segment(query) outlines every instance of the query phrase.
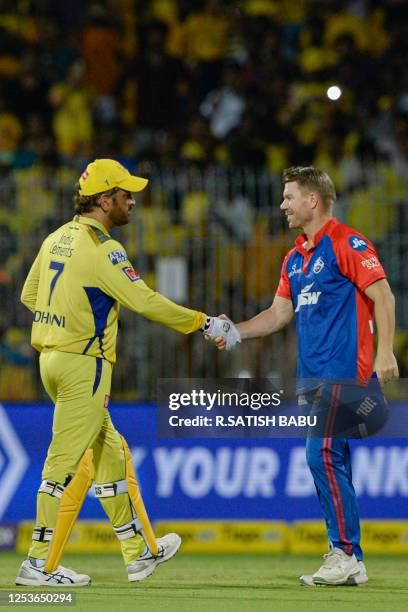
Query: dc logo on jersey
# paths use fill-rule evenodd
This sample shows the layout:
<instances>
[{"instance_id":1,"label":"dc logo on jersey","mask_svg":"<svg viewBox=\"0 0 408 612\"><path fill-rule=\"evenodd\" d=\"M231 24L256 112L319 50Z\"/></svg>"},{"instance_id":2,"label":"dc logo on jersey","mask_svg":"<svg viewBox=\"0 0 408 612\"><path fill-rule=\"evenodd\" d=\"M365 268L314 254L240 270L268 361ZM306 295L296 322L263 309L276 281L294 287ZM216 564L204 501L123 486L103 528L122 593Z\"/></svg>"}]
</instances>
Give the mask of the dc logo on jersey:
<instances>
[{"instance_id":1,"label":"dc logo on jersey","mask_svg":"<svg viewBox=\"0 0 408 612\"><path fill-rule=\"evenodd\" d=\"M325 265L323 260L322 257L319 257L315 262L312 269L313 273L316 274L320 273L324 266Z\"/></svg>"},{"instance_id":2,"label":"dc logo on jersey","mask_svg":"<svg viewBox=\"0 0 408 612\"><path fill-rule=\"evenodd\" d=\"M349 243L351 247L355 250L359 251L363 251L367 249L368 247L367 243L361 238L357 236L351 236L349 239Z\"/></svg>"},{"instance_id":3,"label":"dc logo on jersey","mask_svg":"<svg viewBox=\"0 0 408 612\"><path fill-rule=\"evenodd\" d=\"M125 266L127 267L122 268L123 271L128 278L131 282L134 282L140 279L140 275L130 266Z\"/></svg>"}]
</instances>

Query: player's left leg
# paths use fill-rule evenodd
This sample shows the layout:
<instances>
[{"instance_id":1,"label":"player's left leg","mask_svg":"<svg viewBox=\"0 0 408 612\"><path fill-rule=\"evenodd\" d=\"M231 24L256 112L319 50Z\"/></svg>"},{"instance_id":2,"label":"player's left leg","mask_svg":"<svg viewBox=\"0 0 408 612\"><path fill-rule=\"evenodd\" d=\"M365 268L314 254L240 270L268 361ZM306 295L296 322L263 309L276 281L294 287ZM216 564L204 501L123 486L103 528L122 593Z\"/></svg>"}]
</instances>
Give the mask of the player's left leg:
<instances>
[{"instance_id":1,"label":"player's left leg","mask_svg":"<svg viewBox=\"0 0 408 612\"><path fill-rule=\"evenodd\" d=\"M360 533L359 516L356 496L352 481L349 445L346 439L331 437L332 426L335 421L340 399L341 389L339 385L333 385L328 403L321 389L303 399L303 412L308 408L304 402L308 402L310 411L318 412L321 420L319 432L324 431L325 437L314 437L313 433L309 435L306 444L307 462L312 473L318 496L326 521L329 540L331 548L321 568L312 576L301 577L302 584L351 584L360 572L362 556L360 544Z\"/></svg>"},{"instance_id":2,"label":"player's left leg","mask_svg":"<svg viewBox=\"0 0 408 612\"><path fill-rule=\"evenodd\" d=\"M301 577L301 584L319 584L338 585L357 584L357 579L366 582L360 575L362 571L362 553L360 543L360 530L358 509L355 491L351 479L351 472L348 466L348 443L346 439L320 438L308 438L306 448L307 460L313 476L320 503L325 517L330 545L330 551L325 557L325 561L318 571L312 576Z\"/></svg>"},{"instance_id":3,"label":"player's left leg","mask_svg":"<svg viewBox=\"0 0 408 612\"><path fill-rule=\"evenodd\" d=\"M82 586L91 583L88 575L77 575L70 570L64 570L62 574L58 562L58 555L52 555L55 560L56 571L46 571L45 567L49 552L49 545L57 525L62 525L58 517L64 516L63 526L68 534L71 522L67 513L60 511L62 500L68 498L78 503L78 509L86 491L82 485L76 488L79 467L87 449L91 446L98 435L106 412L104 405L105 396L109 393L112 367L110 363L84 355L64 353L56 350L41 353L40 360L41 376L45 387L55 405L53 425L53 435L42 474L42 479L37 498L37 514L32 543L28 553L28 558L23 563L15 584L39 586L46 584L50 586L60 586L64 584ZM64 534L60 531L58 538L54 538L54 543L64 541Z\"/></svg>"},{"instance_id":4,"label":"player's left leg","mask_svg":"<svg viewBox=\"0 0 408 612\"><path fill-rule=\"evenodd\" d=\"M142 580L151 574L159 564L170 559L177 551L181 543L180 537L176 534L168 534L162 538L156 540L157 554L152 554L147 544L148 540L143 537L145 532L143 525L135 510L128 492L129 487L124 448L120 435L113 426L109 414L106 413L102 429L93 447L95 470L95 492L109 518L120 543L123 558L127 568L129 581L137 581Z\"/></svg>"},{"instance_id":5,"label":"player's left leg","mask_svg":"<svg viewBox=\"0 0 408 612\"><path fill-rule=\"evenodd\" d=\"M359 516L356 495L349 473L346 467L348 448L348 441L344 439L323 438L309 438L307 442L306 451L307 461L313 476L319 499L326 520L329 539L332 546L339 548L349 555L355 554L357 559L361 559Z\"/></svg>"}]
</instances>

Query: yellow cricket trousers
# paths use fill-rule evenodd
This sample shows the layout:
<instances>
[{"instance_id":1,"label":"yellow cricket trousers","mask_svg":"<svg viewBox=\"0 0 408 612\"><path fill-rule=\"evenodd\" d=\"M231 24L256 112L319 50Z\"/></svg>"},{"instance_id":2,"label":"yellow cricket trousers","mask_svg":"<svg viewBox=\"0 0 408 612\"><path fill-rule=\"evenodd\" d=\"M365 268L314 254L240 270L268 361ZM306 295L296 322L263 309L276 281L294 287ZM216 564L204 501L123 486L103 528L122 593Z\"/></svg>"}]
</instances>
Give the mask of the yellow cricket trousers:
<instances>
[{"instance_id":1,"label":"yellow cricket trousers","mask_svg":"<svg viewBox=\"0 0 408 612\"><path fill-rule=\"evenodd\" d=\"M113 425L108 410L112 371L112 364L105 360L85 355L50 350L40 353L40 369L42 381L47 392L55 405L52 438L42 473L43 482L48 481L63 485L73 476L86 449L93 448L96 484L112 483L125 479L125 463L124 454L119 434ZM46 489L38 492L36 526L33 535L55 528L59 504L59 498ZM127 492L110 497L99 498L114 528L128 524L133 518L132 508ZM144 541L139 533L120 542L125 563L129 564L140 555L144 547ZM49 542L34 539L28 555L40 559L46 559Z\"/></svg>"}]
</instances>

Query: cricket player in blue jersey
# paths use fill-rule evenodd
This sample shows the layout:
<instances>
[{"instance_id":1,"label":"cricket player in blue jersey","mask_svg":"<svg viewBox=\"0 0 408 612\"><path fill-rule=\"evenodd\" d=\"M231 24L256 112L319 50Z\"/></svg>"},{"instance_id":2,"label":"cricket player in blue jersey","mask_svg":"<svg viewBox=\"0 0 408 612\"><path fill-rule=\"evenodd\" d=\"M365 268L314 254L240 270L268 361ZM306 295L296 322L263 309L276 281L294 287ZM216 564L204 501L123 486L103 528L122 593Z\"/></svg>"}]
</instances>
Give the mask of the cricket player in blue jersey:
<instances>
[{"instance_id":1,"label":"cricket player in blue jersey","mask_svg":"<svg viewBox=\"0 0 408 612\"><path fill-rule=\"evenodd\" d=\"M393 351L395 319L395 301L382 266L372 243L357 231L340 223L332 214L336 194L332 179L323 171L313 167L292 167L283 172L284 191L281 208L287 219L289 228L301 230L294 247L287 255L283 263L280 282L272 305L253 318L237 325L242 339L266 336L282 329L295 317L298 342L298 401L302 412L325 412L326 420L320 436L307 436L306 455L326 522L330 547L322 565L315 574L301 577L301 585L358 585L366 583L368 579L360 543L359 513L352 479L350 453L347 437L363 437L380 429L387 417L386 403L380 390L369 396L364 411L355 410L361 422L344 433L344 437L335 435L335 425L346 409L354 410L358 402L349 401L349 389L379 384L370 380L374 372L381 384L398 377L398 367ZM373 349L374 322L377 330L377 352L374 360ZM226 342L220 338L216 343L221 350ZM344 385L333 382L345 380L355 384ZM366 397L362 392L361 401Z\"/></svg>"},{"instance_id":2,"label":"cricket player in blue jersey","mask_svg":"<svg viewBox=\"0 0 408 612\"><path fill-rule=\"evenodd\" d=\"M99 498L120 543L129 582L140 581L150 575L158 565L172 558L179 548L182 539L175 533L155 540L136 482L129 448L112 423L108 410L113 365L116 359L116 343L120 304L149 319L186 334L201 330L211 338L225 337L230 348L240 339L233 326L220 319L178 305L148 287L133 267L123 246L109 234L113 228L127 224L135 201L132 193L142 191L148 180L133 176L117 161L99 158L88 165L80 177L75 202L76 216L45 239L26 279L21 300L33 312L32 345L40 352L40 371L44 387L55 405L52 439L44 466L37 499L37 516L30 549L16 579L16 584L28 586L76 587L90 584L90 577L58 565L63 549L90 484L95 480L95 495Z\"/></svg>"}]
</instances>

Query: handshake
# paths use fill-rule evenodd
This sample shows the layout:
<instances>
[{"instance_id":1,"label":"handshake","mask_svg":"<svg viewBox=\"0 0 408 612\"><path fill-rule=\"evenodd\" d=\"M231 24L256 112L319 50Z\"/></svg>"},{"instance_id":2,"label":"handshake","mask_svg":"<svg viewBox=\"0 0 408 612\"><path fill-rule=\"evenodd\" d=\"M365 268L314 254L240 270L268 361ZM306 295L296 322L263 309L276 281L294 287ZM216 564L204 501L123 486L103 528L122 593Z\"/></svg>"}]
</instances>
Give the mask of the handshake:
<instances>
[{"instance_id":1,"label":"handshake","mask_svg":"<svg viewBox=\"0 0 408 612\"><path fill-rule=\"evenodd\" d=\"M224 315L219 316L221 317L207 317L205 324L202 331L206 340L213 339L218 349L221 350L225 349L229 350L234 347L237 342L241 343L241 336L235 325Z\"/></svg>"}]
</instances>

